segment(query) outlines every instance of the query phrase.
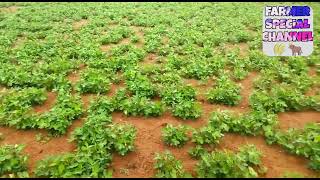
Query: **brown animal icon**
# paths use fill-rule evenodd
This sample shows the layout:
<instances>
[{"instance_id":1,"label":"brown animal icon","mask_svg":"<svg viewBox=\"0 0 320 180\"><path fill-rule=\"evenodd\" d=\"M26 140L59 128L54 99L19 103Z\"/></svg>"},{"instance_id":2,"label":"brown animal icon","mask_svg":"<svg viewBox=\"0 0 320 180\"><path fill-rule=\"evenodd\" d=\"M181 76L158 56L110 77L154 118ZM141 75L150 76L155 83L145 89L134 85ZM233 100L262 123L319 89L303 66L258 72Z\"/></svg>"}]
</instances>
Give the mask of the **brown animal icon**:
<instances>
[{"instance_id":1,"label":"brown animal icon","mask_svg":"<svg viewBox=\"0 0 320 180\"><path fill-rule=\"evenodd\" d=\"M292 56L295 56L296 54L301 55L302 53L301 47L300 46L296 46L292 44L290 44L289 48L290 48L292 52Z\"/></svg>"}]
</instances>

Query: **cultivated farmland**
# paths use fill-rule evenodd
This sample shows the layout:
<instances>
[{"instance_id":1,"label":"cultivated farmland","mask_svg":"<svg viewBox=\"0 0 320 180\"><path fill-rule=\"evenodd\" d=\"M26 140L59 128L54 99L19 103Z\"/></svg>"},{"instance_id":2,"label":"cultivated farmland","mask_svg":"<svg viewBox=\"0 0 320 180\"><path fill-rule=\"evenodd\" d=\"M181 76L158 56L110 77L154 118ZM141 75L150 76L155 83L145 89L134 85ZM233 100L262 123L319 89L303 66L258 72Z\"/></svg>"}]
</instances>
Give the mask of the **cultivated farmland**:
<instances>
[{"instance_id":1,"label":"cultivated farmland","mask_svg":"<svg viewBox=\"0 0 320 180\"><path fill-rule=\"evenodd\" d=\"M307 57L268 57L262 53L262 12L264 6L277 3L0 3L0 177L210 177L319 177L320 165L320 3L306 3L314 9L314 50L312 55Z\"/></svg>"}]
</instances>

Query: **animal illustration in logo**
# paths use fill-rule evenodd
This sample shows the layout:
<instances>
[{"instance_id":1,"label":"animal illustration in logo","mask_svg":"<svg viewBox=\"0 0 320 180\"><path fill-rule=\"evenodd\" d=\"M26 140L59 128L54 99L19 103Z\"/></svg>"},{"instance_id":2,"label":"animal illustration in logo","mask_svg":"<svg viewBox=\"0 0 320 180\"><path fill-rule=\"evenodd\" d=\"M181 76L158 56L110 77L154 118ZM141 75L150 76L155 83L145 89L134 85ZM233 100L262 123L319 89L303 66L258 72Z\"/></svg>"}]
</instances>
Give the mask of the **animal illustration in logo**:
<instances>
[{"instance_id":1,"label":"animal illustration in logo","mask_svg":"<svg viewBox=\"0 0 320 180\"><path fill-rule=\"evenodd\" d=\"M274 45L274 49L272 50L274 50L274 54L276 55L280 55L283 54L283 53L285 49L285 45L281 43L278 43Z\"/></svg>"},{"instance_id":2,"label":"animal illustration in logo","mask_svg":"<svg viewBox=\"0 0 320 180\"><path fill-rule=\"evenodd\" d=\"M292 44L290 44L289 48L290 48L292 52L292 56L295 56L296 54L301 55L302 54L302 50L300 46L296 46Z\"/></svg>"}]
</instances>

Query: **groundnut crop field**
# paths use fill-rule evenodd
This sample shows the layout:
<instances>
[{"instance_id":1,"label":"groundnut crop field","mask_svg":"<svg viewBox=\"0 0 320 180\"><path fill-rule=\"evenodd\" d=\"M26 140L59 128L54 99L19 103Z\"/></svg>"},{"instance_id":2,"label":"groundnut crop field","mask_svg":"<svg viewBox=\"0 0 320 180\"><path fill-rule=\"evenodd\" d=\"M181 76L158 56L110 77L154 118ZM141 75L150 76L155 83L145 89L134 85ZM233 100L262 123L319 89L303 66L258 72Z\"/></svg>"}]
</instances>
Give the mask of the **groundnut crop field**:
<instances>
[{"instance_id":1,"label":"groundnut crop field","mask_svg":"<svg viewBox=\"0 0 320 180\"><path fill-rule=\"evenodd\" d=\"M314 50L311 56L269 57L262 53L262 12L265 5L279 5L279 3L117 3L4 3L0 4L0 177L160 177L164 178L193 177L320 177L320 3L305 3L313 8L314 30Z\"/></svg>"}]
</instances>

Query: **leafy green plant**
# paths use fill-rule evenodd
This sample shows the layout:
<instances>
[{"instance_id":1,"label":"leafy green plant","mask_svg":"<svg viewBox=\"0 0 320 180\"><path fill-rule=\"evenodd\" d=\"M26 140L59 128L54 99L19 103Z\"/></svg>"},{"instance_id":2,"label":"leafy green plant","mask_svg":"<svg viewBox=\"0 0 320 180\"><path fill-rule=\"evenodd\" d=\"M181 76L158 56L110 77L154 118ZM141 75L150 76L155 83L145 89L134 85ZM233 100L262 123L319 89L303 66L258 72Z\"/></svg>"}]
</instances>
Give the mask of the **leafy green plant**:
<instances>
[{"instance_id":1,"label":"leafy green plant","mask_svg":"<svg viewBox=\"0 0 320 180\"><path fill-rule=\"evenodd\" d=\"M112 145L115 151L119 153L119 154L123 156L130 152L134 150L134 142L136 135L136 129L131 125L109 125L109 128L111 128L113 140L113 145Z\"/></svg>"},{"instance_id":2,"label":"leafy green plant","mask_svg":"<svg viewBox=\"0 0 320 180\"><path fill-rule=\"evenodd\" d=\"M225 61L226 62L223 57L217 56L212 57L208 58L201 56L197 56L191 55L193 56L189 56L189 62L185 65L187 66L183 66L182 72L184 73L185 77L189 78L204 79L212 76L213 75L217 75L221 69L223 69L225 65Z\"/></svg>"},{"instance_id":3,"label":"leafy green plant","mask_svg":"<svg viewBox=\"0 0 320 180\"><path fill-rule=\"evenodd\" d=\"M22 89L15 89L6 93L1 95L0 99L1 103L0 108L0 124L3 125L12 126L21 129L31 128L35 127L35 116L31 112L32 108L30 107L33 105L38 105L43 103L47 98L47 96L44 89L30 88L26 88Z\"/></svg>"},{"instance_id":4,"label":"leafy green plant","mask_svg":"<svg viewBox=\"0 0 320 180\"><path fill-rule=\"evenodd\" d=\"M167 62L165 65L167 69L176 70L180 70L185 64L186 66L186 63L183 58L178 56L174 54L170 54L168 57Z\"/></svg>"},{"instance_id":5,"label":"leafy green plant","mask_svg":"<svg viewBox=\"0 0 320 180\"><path fill-rule=\"evenodd\" d=\"M126 115L131 116L129 115L136 116L160 116L164 111L164 107L161 102L154 102L149 99L145 97L134 96L130 98L123 101L123 102L120 106L120 111L121 109L124 113Z\"/></svg>"},{"instance_id":6,"label":"leafy green plant","mask_svg":"<svg viewBox=\"0 0 320 180\"><path fill-rule=\"evenodd\" d=\"M37 114L32 112L31 106L37 104L41 104L47 99L44 89L26 88L26 89L11 92L7 95L5 95L1 101L3 106L0 106L0 124L11 126L13 126L19 129L27 129L31 128L46 129L50 131L51 133L60 135L65 133L68 126L71 125L72 121L79 117L82 113L82 105L81 101L79 97L75 97L70 94L64 90L60 90L58 94L58 98L56 103L54 107L50 111L43 114Z\"/></svg>"},{"instance_id":7,"label":"leafy green plant","mask_svg":"<svg viewBox=\"0 0 320 180\"><path fill-rule=\"evenodd\" d=\"M277 133L275 139L276 137L276 143L280 144L281 145L291 153L303 156L310 159L309 167L315 170L320 170L320 165L319 150L317 147L319 143L320 131L320 127L319 125L315 123L310 123L312 124L308 124L303 128L305 129L290 129L286 132L282 133L282 132Z\"/></svg>"},{"instance_id":8,"label":"leafy green plant","mask_svg":"<svg viewBox=\"0 0 320 180\"><path fill-rule=\"evenodd\" d=\"M185 119L183 120L191 119L193 120L198 118L201 116L202 112L202 110L200 104L192 101L183 101L173 106L172 111L173 115L180 118Z\"/></svg>"},{"instance_id":9,"label":"leafy green plant","mask_svg":"<svg viewBox=\"0 0 320 180\"><path fill-rule=\"evenodd\" d=\"M135 35L131 37L131 42L133 43L137 43L139 41L139 37Z\"/></svg>"},{"instance_id":10,"label":"leafy green plant","mask_svg":"<svg viewBox=\"0 0 320 180\"><path fill-rule=\"evenodd\" d=\"M294 73L300 75L304 73L307 73L309 69L308 68L307 64L304 58L300 57L296 58L290 57L288 59L288 66L292 71Z\"/></svg>"},{"instance_id":11,"label":"leafy green plant","mask_svg":"<svg viewBox=\"0 0 320 180\"><path fill-rule=\"evenodd\" d=\"M182 79L180 75L176 73L170 72L166 72L164 73L160 73L156 75L158 76L154 76L154 81L158 83L160 83L164 85L166 85L166 87L168 87L173 84L179 85L182 84ZM161 95L164 96L164 95L165 94ZM173 90L172 88L171 91ZM179 88L178 86L177 88Z\"/></svg>"},{"instance_id":12,"label":"leafy green plant","mask_svg":"<svg viewBox=\"0 0 320 180\"><path fill-rule=\"evenodd\" d=\"M223 132L234 132L239 133L245 135L255 135L262 134L266 128L271 127L271 128L276 127L277 123L277 119L275 115L271 113L267 113L262 111L252 111L244 114L238 115L238 116L231 113L231 111L225 110L221 111L213 112L210 117L209 121L209 125L215 128L219 129Z\"/></svg>"},{"instance_id":13,"label":"leafy green plant","mask_svg":"<svg viewBox=\"0 0 320 180\"><path fill-rule=\"evenodd\" d=\"M169 151L165 151L165 152L161 154L157 153L155 157L155 165L156 173L155 177L160 178L185 178L192 177L191 175L184 171L181 161L177 160Z\"/></svg>"},{"instance_id":14,"label":"leafy green plant","mask_svg":"<svg viewBox=\"0 0 320 180\"><path fill-rule=\"evenodd\" d=\"M241 67L237 67L236 69L235 67L233 74L233 78L236 80L242 80L246 78L248 74L248 71Z\"/></svg>"},{"instance_id":15,"label":"leafy green plant","mask_svg":"<svg viewBox=\"0 0 320 180\"><path fill-rule=\"evenodd\" d=\"M258 174L251 165L256 165L260 164L260 153L255 150L251 150L248 145L247 147L242 148L238 154L233 153L229 151L222 151L224 152L219 151L208 153L201 156L201 159L197 165L196 170L199 178L249 178L258 177Z\"/></svg>"},{"instance_id":16,"label":"leafy green plant","mask_svg":"<svg viewBox=\"0 0 320 180\"><path fill-rule=\"evenodd\" d=\"M105 93L109 91L110 90L110 86L111 84L109 79L108 78L108 73L111 73L104 70L98 69L89 68L91 69L86 69L85 71L81 73L81 78L79 82L77 82L76 86L76 90L81 93Z\"/></svg>"},{"instance_id":17,"label":"leafy green plant","mask_svg":"<svg viewBox=\"0 0 320 180\"><path fill-rule=\"evenodd\" d=\"M218 81L224 77L224 70L230 75L221 86L216 85L211 89L212 102L226 105L239 104L239 86L234 82L244 79L249 72L256 71L259 77L250 100L251 112L210 117L209 124L204 127L204 133L198 128L195 140L196 144L193 154L199 157L204 157L203 149L208 142L216 142L223 133L231 132L246 135L264 135L268 143L278 143L289 148L290 152L302 155L310 159L310 166L314 169L319 169L319 156L317 150L317 130L312 129L296 130L292 133L278 131L276 113L286 111L320 110L320 97L317 93L313 96L305 95L309 90L318 88L319 66L319 39L315 38L313 55L308 57L269 57L263 54L260 34L261 28L261 15L257 10L263 9L264 4L254 3L221 3L191 3L192 7L183 3L62 3L17 3L0 3L1 10L0 15L0 88L5 87L0 96L0 125L20 129L42 129L56 135L64 134L73 121L81 117L82 111L81 101L76 93L92 93L105 94L109 91L111 83L125 85L125 89L119 91L110 98L100 96L90 104L84 126L76 130L75 140L78 149L68 155L55 156L51 160L43 161L35 176L48 177L110 177L111 173L107 169L111 161L111 154L118 153L126 154L132 150L134 133L132 128L123 127L112 123L111 112L118 111L131 115L148 116L160 116L164 110L164 105L171 111L173 115L182 119L195 119L200 116L201 109L198 104L196 88L185 85L185 79L195 79L203 81L216 77ZM32 106L41 105L47 99L46 91L59 92L56 104L49 110L43 113L35 113ZM68 76L76 69L83 73L74 87ZM158 57L156 61L144 62L147 53L154 53ZM320 7L315 3L307 3L316 13ZM320 29L316 17L314 32L319 35ZM239 173L248 168L242 168L230 171ZM19 177L12 173L4 177ZM159 95L162 103L155 100ZM119 136L122 142L116 140L115 136Z\"/></svg>"},{"instance_id":18,"label":"leafy green plant","mask_svg":"<svg viewBox=\"0 0 320 180\"><path fill-rule=\"evenodd\" d=\"M283 112L288 110L292 110L296 111L306 109L313 109L314 107L314 99L311 97L304 96L302 93L295 89L289 86L275 86L269 91L271 92L263 91L254 91L252 95L250 97L250 106L254 109L258 111L265 111L277 113L278 112Z\"/></svg>"},{"instance_id":19,"label":"leafy green plant","mask_svg":"<svg viewBox=\"0 0 320 180\"><path fill-rule=\"evenodd\" d=\"M171 124L168 124L167 126L162 129L162 138L166 144L170 145L171 146L180 147L184 145L189 139L187 135L188 128L185 126L180 125L180 126L175 127Z\"/></svg>"},{"instance_id":20,"label":"leafy green plant","mask_svg":"<svg viewBox=\"0 0 320 180\"><path fill-rule=\"evenodd\" d=\"M193 131L192 140L192 142L196 142L195 143L200 145L207 144L215 144L219 143L219 141L223 136L220 129L216 129L211 126L205 126L197 130L195 130Z\"/></svg>"},{"instance_id":21,"label":"leafy green plant","mask_svg":"<svg viewBox=\"0 0 320 180\"><path fill-rule=\"evenodd\" d=\"M191 157L198 159L203 155L207 153L208 153L206 149L202 146L200 145L196 145L195 147L191 148L188 152Z\"/></svg>"},{"instance_id":22,"label":"leafy green plant","mask_svg":"<svg viewBox=\"0 0 320 180\"><path fill-rule=\"evenodd\" d=\"M161 93L161 97L163 102L167 105L173 106L181 102L188 101L194 101L196 98L196 93L195 89L191 86L185 85L187 86L176 86L168 85Z\"/></svg>"},{"instance_id":23,"label":"leafy green plant","mask_svg":"<svg viewBox=\"0 0 320 180\"><path fill-rule=\"evenodd\" d=\"M5 177L9 177L14 178L14 177L19 178L25 178L29 177L29 175L27 171L27 162L28 158L27 156L22 154L22 151L24 147L23 145L6 145L0 147L0 177L5 178Z\"/></svg>"},{"instance_id":24,"label":"leafy green plant","mask_svg":"<svg viewBox=\"0 0 320 180\"><path fill-rule=\"evenodd\" d=\"M44 88L50 90L57 86L61 85L61 79L65 79L64 75L72 69L64 69L64 63L61 62L61 67L57 72L55 69L51 69L51 66L57 66L52 63L45 62L46 65L41 65L37 66L31 61L33 60L28 60L28 61L19 65L13 64L15 63L10 63L6 62L1 64L0 73L2 75L0 79L0 83L9 87L22 88L31 88L29 87ZM70 66L66 68L71 68Z\"/></svg>"},{"instance_id":25,"label":"leafy green plant","mask_svg":"<svg viewBox=\"0 0 320 180\"><path fill-rule=\"evenodd\" d=\"M117 151L120 155L124 155L129 152L134 150L134 142L136 134L136 130L132 125L112 124L109 123L112 121L110 115L104 119L100 119L99 117L91 115L83 127L77 129L73 132L72 139L74 142L75 140L80 150L82 146L91 145L98 145L105 149L109 151Z\"/></svg>"},{"instance_id":26,"label":"leafy green plant","mask_svg":"<svg viewBox=\"0 0 320 180\"><path fill-rule=\"evenodd\" d=\"M240 102L241 98L240 94L241 88L235 83L229 79L225 76L223 76L219 78L216 83L216 87L214 89L210 89L207 94L207 100L211 103L220 103L228 105L236 105Z\"/></svg>"},{"instance_id":27,"label":"leafy green plant","mask_svg":"<svg viewBox=\"0 0 320 180\"><path fill-rule=\"evenodd\" d=\"M193 87L188 85L180 85L176 86L172 85L169 85L163 89L160 96L161 96L163 102L167 105L172 107L172 112L174 116L179 117L185 120L188 119L196 119L200 117L202 113L201 107L200 107L199 103L195 103L196 93Z\"/></svg>"},{"instance_id":28,"label":"leafy green plant","mask_svg":"<svg viewBox=\"0 0 320 180\"><path fill-rule=\"evenodd\" d=\"M111 99L111 103L112 103L114 108L116 109L114 110L118 110L121 111L122 109L122 105L124 101L128 98L127 95L128 97L127 93L128 94L127 90L124 88L119 88L112 97Z\"/></svg>"},{"instance_id":29,"label":"leafy green plant","mask_svg":"<svg viewBox=\"0 0 320 180\"><path fill-rule=\"evenodd\" d=\"M272 85L277 83L276 76L273 71L262 71L261 74L261 76L255 80L254 80L253 84L256 89L261 90L265 90L269 91L272 87Z\"/></svg>"},{"instance_id":30,"label":"leafy green plant","mask_svg":"<svg viewBox=\"0 0 320 180\"><path fill-rule=\"evenodd\" d=\"M106 115L106 116L113 112L116 108L113 101L110 99L103 96L98 96L95 100L91 101L88 110L89 115Z\"/></svg>"},{"instance_id":31,"label":"leafy green plant","mask_svg":"<svg viewBox=\"0 0 320 180\"><path fill-rule=\"evenodd\" d=\"M117 27L113 29L111 29L110 33L109 33L105 36L102 37L101 42L103 44L116 43L120 41L121 39L129 37L129 36L132 32L128 27L122 26L118 26L120 27Z\"/></svg>"},{"instance_id":32,"label":"leafy green plant","mask_svg":"<svg viewBox=\"0 0 320 180\"><path fill-rule=\"evenodd\" d=\"M50 111L40 115L36 120L36 127L42 129L47 129L53 134L55 134L60 135L65 133L67 129L72 123L72 121L78 118L82 114L82 110L83 106L80 97L69 94L62 91L61 93L60 91L57 100L57 102L53 108Z\"/></svg>"},{"instance_id":33,"label":"leafy green plant","mask_svg":"<svg viewBox=\"0 0 320 180\"><path fill-rule=\"evenodd\" d=\"M56 178L60 177L67 178L72 178L76 177L81 178L86 178L90 177L95 178L108 178L112 177L112 173L104 167L110 164L111 160L111 155L107 150L102 148L97 145L88 145L82 147L81 150L75 153L69 153L61 155L55 156L50 156L45 159L38 162L35 171L35 175L38 177L45 177Z\"/></svg>"},{"instance_id":34,"label":"leafy green plant","mask_svg":"<svg viewBox=\"0 0 320 180\"><path fill-rule=\"evenodd\" d=\"M124 155L133 150L134 150L134 143L136 130L132 125L110 124L112 120L110 115L104 118L98 116L100 112L93 109L89 111L88 119L82 127L78 128L73 132L71 140L76 142L78 147L76 153L70 153L57 156L52 156L39 162L35 171L36 176L41 177L112 177L111 171L107 170L106 168L111 162L112 157L111 152L117 152L121 155ZM98 100L90 108L102 106L108 104L106 101ZM98 115L94 114L98 112Z\"/></svg>"},{"instance_id":35,"label":"leafy green plant","mask_svg":"<svg viewBox=\"0 0 320 180\"><path fill-rule=\"evenodd\" d=\"M250 165L257 165L261 164L261 160L262 154L256 147L256 146L252 144L248 144L239 148L238 156L243 160L241 161L248 163Z\"/></svg>"},{"instance_id":36,"label":"leafy green plant","mask_svg":"<svg viewBox=\"0 0 320 180\"><path fill-rule=\"evenodd\" d=\"M15 110L21 107L34 105L38 105L43 103L47 98L47 96L44 90L45 89L29 88L25 88L23 89L15 89L6 93L1 96L2 108L4 111L8 111Z\"/></svg>"},{"instance_id":37,"label":"leafy green plant","mask_svg":"<svg viewBox=\"0 0 320 180\"><path fill-rule=\"evenodd\" d=\"M136 72L132 70L125 72L126 80L126 82L125 82L129 90L130 91L135 95L145 97L154 97L156 94L156 90L152 83L147 76L142 75L138 72Z\"/></svg>"},{"instance_id":38,"label":"leafy green plant","mask_svg":"<svg viewBox=\"0 0 320 180\"><path fill-rule=\"evenodd\" d=\"M50 141L51 138L48 136L43 136L43 134L39 133L37 134L36 135L36 140L37 142L46 143L49 141Z\"/></svg>"}]
</instances>

